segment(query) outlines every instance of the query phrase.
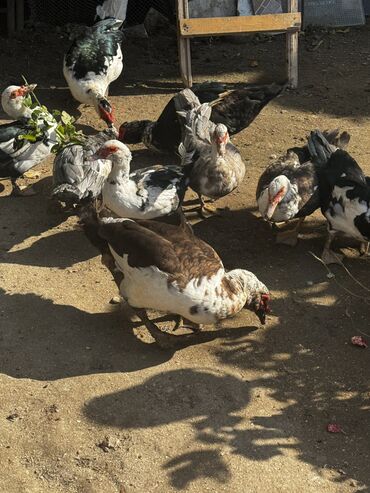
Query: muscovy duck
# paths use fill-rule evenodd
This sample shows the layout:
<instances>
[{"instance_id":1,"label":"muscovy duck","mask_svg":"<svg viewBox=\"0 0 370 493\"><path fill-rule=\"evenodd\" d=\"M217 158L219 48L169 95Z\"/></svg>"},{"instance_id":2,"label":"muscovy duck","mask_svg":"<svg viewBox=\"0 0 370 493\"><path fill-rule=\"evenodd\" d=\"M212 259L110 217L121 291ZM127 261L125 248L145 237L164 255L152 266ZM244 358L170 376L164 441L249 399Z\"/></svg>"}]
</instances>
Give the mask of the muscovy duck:
<instances>
[{"instance_id":1,"label":"muscovy duck","mask_svg":"<svg viewBox=\"0 0 370 493\"><path fill-rule=\"evenodd\" d=\"M114 116L112 106L107 98L110 83L118 78L122 71L123 67L121 45L123 34L119 29L122 24L121 20L109 18L96 23L92 27L86 28L85 34L75 40L64 58L63 73L73 96L79 102L93 106L100 117L111 127L114 123Z\"/></svg>"},{"instance_id":2,"label":"muscovy duck","mask_svg":"<svg viewBox=\"0 0 370 493\"><path fill-rule=\"evenodd\" d=\"M65 203L67 207L71 207L95 199L101 195L103 185L111 170L111 162L94 156L98 149L106 142L117 137L116 131L112 128L88 137L83 145L77 144L66 146L55 156L53 167L53 185L52 198Z\"/></svg>"},{"instance_id":3,"label":"muscovy duck","mask_svg":"<svg viewBox=\"0 0 370 493\"><path fill-rule=\"evenodd\" d=\"M256 200L261 216L272 223L286 222L295 219L299 219L295 228L285 231L279 231L276 238L277 242L293 246L297 243L299 228L305 217L311 214L320 207L320 200L318 186L317 167L321 165L311 157L308 146L289 148L287 153L279 158L268 166L259 179L256 192ZM339 129L324 133L328 141L337 147L344 149L348 144L350 137L348 133L344 132L339 135Z\"/></svg>"},{"instance_id":4,"label":"muscovy duck","mask_svg":"<svg viewBox=\"0 0 370 493\"><path fill-rule=\"evenodd\" d=\"M136 219L152 219L170 214L179 208L183 200L189 181L189 173L190 169L177 166L155 166L138 170L130 173L131 152L126 145L117 140L109 140L96 152L96 157L111 160L111 171L103 186L102 194L104 207L108 208L118 216Z\"/></svg>"},{"instance_id":5,"label":"muscovy duck","mask_svg":"<svg viewBox=\"0 0 370 493\"><path fill-rule=\"evenodd\" d=\"M55 129L58 123L48 113L49 123L41 120L36 120L41 132L38 136L30 137L31 140L19 138L32 132L35 121L31 120L32 113L41 109L37 106L32 108L25 104L25 98L35 89L36 84L21 86L10 86L3 91L1 99L3 108L6 113L13 118L17 118L19 120L6 124L0 125L0 178L10 178L12 185L12 195L24 196L35 195L32 187L23 190L17 183L17 179L26 173L30 175L30 170L48 156L51 152L52 147L56 144L56 140Z\"/></svg>"},{"instance_id":6,"label":"muscovy duck","mask_svg":"<svg viewBox=\"0 0 370 493\"><path fill-rule=\"evenodd\" d=\"M192 86L192 90L201 103L209 102L211 106L211 114L210 119L214 124L221 123L227 126L230 135L236 134L249 126L264 107L284 90L287 84L277 84L261 85L245 84L234 90L229 90L230 86L235 87L235 85L223 84L216 82L207 82ZM177 117L174 96L165 107L157 121L146 120L126 122L120 126L119 139L123 142L129 144L144 143L148 148L163 152L177 152L181 139L181 127Z\"/></svg>"},{"instance_id":7,"label":"muscovy duck","mask_svg":"<svg viewBox=\"0 0 370 493\"><path fill-rule=\"evenodd\" d=\"M368 243L370 239L370 179L365 176L361 168L349 153L332 145L319 130L311 132L310 151L318 162L326 164L318 171L321 208L322 213L327 220L328 236L321 259L327 264L334 263L340 263L343 256L333 252L330 248L332 242L336 235L341 234L358 240L363 243Z\"/></svg>"},{"instance_id":8,"label":"muscovy duck","mask_svg":"<svg viewBox=\"0 0 370 493\"><path fill-rule=\"evenodd\" d=\"M245 307L256 312L261 323L265 323L270 295L266 286L251 272L241 269L226 272L221 260L212 247L195 236L186 223L176 226L156 221L106 218L98 219L95 211L91 208L86 210L80 220L88 238L102 253L102 259L117 279L116 267L122 275L118 279L121 295L134 310L157 342L163 346L171 345L171 340L181 340L181 336L173 336L161 332L153 322L148 319L145 309L152 309L171 314L177 314L195 324L212 324L235 315ZM113 261L108 259L109 253L113 257Z\"/></svg>"},{"instance_id":9,"label":"muscovy duck","mask_svg":"<svg viewBox=\"0 0 370 493\"><path fill-rule=\"evenodd\" d=\"M205 207L201 196L205 196L215 200L230 193L239 186L245 176L245 165L239 151L230 141L227 127L220 123L216 125L210 121L211 108L208 103L200 104L199 100L190 89L185 89L176 95L175 102L179 118L182 123L184 137L179 149L183 166L192 166L190 177L190 187L198 194L201 205L201 210ZM183 108L192 108L187 110Z\"/></svg>"},{"instance_id":10,"label":"muscovy duck","mask_svg":"<svg viewBox=\"0 0 370 493\"><path fill-rule=\"evenodd\" d=\"M16 120L24 118L30 118L32 111L30 107L24 104L27 96L34 91L38 84L28 84L23 86L12 85L8 87L2 92L1 99L2 107L5 113L12 118Z\"/></svg>"}]
</instances>

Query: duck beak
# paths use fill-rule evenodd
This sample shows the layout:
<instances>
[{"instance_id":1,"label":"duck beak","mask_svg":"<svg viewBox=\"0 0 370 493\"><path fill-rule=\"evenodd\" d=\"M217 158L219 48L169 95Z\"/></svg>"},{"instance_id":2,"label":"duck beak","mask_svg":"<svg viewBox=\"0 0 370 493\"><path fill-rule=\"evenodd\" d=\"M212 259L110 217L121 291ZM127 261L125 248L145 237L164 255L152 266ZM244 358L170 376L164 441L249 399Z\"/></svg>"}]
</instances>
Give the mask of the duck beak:
<instances>
[{"instance_id":1,"label":"duck beak","mask_svg":"<svg viewBox=\"0 0 370 493\"><path fill-rule=\"evenodd\" d=\"M270 203L269 203L268 207L264 215L264 216L267 220L271 220L272 216L273 216L275 211L278 204L278 202L274 201Z\"/></svg>"}]
</instances>

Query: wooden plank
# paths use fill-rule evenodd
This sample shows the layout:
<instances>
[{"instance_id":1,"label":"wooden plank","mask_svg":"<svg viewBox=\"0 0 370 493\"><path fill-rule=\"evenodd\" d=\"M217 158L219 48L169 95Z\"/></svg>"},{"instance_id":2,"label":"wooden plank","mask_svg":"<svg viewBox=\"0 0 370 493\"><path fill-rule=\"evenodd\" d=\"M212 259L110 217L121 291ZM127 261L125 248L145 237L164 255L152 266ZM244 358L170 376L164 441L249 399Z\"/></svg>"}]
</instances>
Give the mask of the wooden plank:
<instances>
[{"instance_id":1,"label":"wooden plank","mask_svg":"<svg viewBox=\"0 0 370 493\"><path fill-rule=\"evenodd\" d=\"M280 14L273 14L257 16L224 17L204 18L179 19L179 33L182 37L217 36L246 33L267 32L284 32L288 30L299 31L301 24L301 15L298 11L294 13Z\"/></svg>"},{"instance_id":2,"label":"wooden plank","mask_svg":"<svg viewBox=\"0 0 370 493\"><path fill-rule=\"evenodd\" d=\"M287 32L287 62L288 74L289 86L292 88L297 88L298 84L298 32ZM298 0L288 0L288 12L292 14L296 13L298 10Z\"/></svg>"},{"instance_id":3,"label":"wooden plank","mask_svg":"<svg viewBox=\"0 0 370 493\"><path fill-rule=\"evenodd\" d=\"M192 87L192 79L191 56L191 52L190 39L187 39L181 36L180 30L178 28L178 49L179 55L180 73L184 86L189 88ZM186 20L189 16L188 0L178 0L177 5L177 13L179 24L180 26L180 21Z\"/></svg>"}]
</instances>

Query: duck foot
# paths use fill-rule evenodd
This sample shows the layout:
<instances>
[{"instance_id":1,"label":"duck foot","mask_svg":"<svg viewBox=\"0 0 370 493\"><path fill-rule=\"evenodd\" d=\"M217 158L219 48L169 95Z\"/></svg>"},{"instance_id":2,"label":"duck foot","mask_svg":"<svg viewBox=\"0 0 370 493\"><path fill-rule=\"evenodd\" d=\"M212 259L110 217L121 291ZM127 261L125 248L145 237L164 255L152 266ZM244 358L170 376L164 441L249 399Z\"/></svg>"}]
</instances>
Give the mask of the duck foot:
<instances>
[{"instance_id":1,"label":"duck foot","mask_svg":"<svg viewBox=\"0 0 370 493\"><path fill-rule=\"evenodd\" d=\"M25 186L20 186L16 184L13 184L11 195L17 197L24 197L33 196L37 194L37 193L32 186L27 187Z\"/></svg>"},{"instance_id":2,"label":"duck foot","mask_svg":"<svg viewBox=\"0 0 370 493\"><path fill-rule=\"evenodd\" d=\"M298 235L298 231L294 230L282 231L277 232L276 237L276 243L278 244L282 244L294 247L295 246L297 245L299 236Z\"/></svg>"},{"instance_id":3,"label":"duck foot","mask_svg":"<svg viewBox=\"0 0 370 493\"><path fill-rule=\"evenodd\" d=\"M324 249L323 253L322 254L321 259L325 264L326 265L335 264L342 265L342 262L345 257L343 254L336 253L333 251L329 249Z\"/></svg>"},{"instance_id":4,"label":"duck foot","mask_svg":"<svg viewBox=\"0 0 370 493\"><path fill-rule=\"evenodd\" d=\"M365 256L369 255L369 248L370 242L363 242L360 244L359 251L359 252L361 256Z\"/></svg>"},{"instance_id":5,"label":"duck foot","mask_svg":"<svg viewBox=\"0 0 370 493\"><path fill-rule=\"evenodd\" d=\"M162 332L148 317L145 309L141 309L133 308L134 311L139 318L146 327L151 336L152 336L158 345L163 349L172 349L179 348L185 345L188 340L193 340L195 334L187 334L179 336L170 335L170 334Z\"/></svg>"}]
</instances>

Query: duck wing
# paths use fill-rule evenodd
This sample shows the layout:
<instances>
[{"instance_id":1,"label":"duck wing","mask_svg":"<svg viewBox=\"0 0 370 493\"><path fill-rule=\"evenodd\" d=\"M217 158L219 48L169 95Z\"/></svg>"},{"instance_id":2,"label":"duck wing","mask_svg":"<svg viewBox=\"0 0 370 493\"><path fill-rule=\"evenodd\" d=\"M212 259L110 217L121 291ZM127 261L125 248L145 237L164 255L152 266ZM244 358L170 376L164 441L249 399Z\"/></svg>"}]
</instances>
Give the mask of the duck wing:
<instances>
[{"instance_id":1,"label":"duck wing","mask_svg":"<svg viewBox=\"0 0 370 493\"><path fill-rule=\"evenodd\" d=\"M97 74L107 72L107 59L111 60L117 55L119 46L123 39L123 33L117 29L122 25L122 21L115 19L107 19L97 23L86 30L84 35L75 39L65 56L65 65L74 72L75 76L79 79L86 77L89 72Z\"/></svg>"},{"instance_id":2,"label":"duck wing","mask_svg":"<svg viewBox=\"0 0 370 493\"><path fill-rule=\"evenodd\" d=\"M100 194L105 180L110 172L111 166L109 161L104 159L88 160L101 146L105 142L113 137L113 131L109 129L89 137L84 145L75 144L66 147L55 157L53 167L53 181L54 185L52 196L61 201L70 204L78 204L82 200L89 198L93 199Z\"/></svg>"},{"instance_id":3,"label":"duck wing","mask_svg":"<svg viewBox=\"0 0 370 493\"><path fill-rule=\"evenodd\" d=\"M282 92L286 87L286 83L282 84L273 83L269 85L252 86L225 92L216 99L211 102L211 121L215 123L222 123L226 125L231 135L238 133L249 126L260 112L268 103Z\"/></svg>"}]
</instances>

